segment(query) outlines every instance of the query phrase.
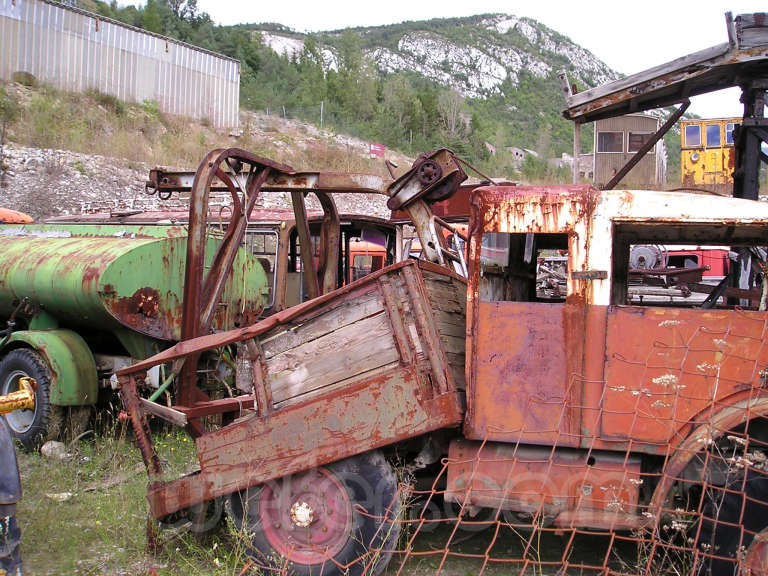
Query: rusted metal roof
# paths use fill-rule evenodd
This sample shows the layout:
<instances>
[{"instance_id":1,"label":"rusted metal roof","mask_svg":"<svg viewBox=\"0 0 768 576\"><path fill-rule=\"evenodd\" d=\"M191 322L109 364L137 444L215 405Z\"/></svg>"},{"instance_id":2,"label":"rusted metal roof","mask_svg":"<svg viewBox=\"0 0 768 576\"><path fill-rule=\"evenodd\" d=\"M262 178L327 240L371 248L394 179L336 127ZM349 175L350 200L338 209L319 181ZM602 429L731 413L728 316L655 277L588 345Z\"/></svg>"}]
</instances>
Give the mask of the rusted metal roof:
<instances>
[{"instance_id":1,"label":"rusted metal roof","mask_svg":"<svg viewBox=\"0 0 768 576\"><path fill-rule=\"evenodd\" d=\"M579 93L566 95L567 108L562 112L565 118L581 123L672 105L693 96L739 85L743 79L768 76L768 20L765 13L739 15L733 20L726 15L729 41L683 57L639 73Z\"/></svg>"}]
</instances>

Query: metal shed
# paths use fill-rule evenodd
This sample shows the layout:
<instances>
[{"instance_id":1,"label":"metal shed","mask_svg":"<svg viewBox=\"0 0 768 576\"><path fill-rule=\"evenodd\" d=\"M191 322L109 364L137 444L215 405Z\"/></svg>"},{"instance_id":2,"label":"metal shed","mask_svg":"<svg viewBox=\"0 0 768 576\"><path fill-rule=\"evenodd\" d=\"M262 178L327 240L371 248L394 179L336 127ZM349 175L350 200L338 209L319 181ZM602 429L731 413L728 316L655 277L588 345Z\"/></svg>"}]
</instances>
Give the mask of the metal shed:
<instances>
[{"instance_id":1,"label":"metal shed","mask_svg":"<svg viewBox=\"0 0 768 576\"><path fill-rule=\"evenodd\" d=\"M659 121L657 117L641 114L633 114L596 121L595 125L594 138L594 182L599 187L606 185L641 147L647 142L659 128ZM623 185L635 188L657 187L664 184L666 179L666 158L663 148L663 141L659 141L622 180Z\"/></svg>"},{"instance_id":2,"label":"metal shed","mask_svg":"<svg viewBox=\"0 0 768 576\"><path fill-rule=\"evenodd\" d=\"M25 72L33 75L40 81L68 91L96 90L129 102L140 103L146 100L157 102L159 109L166 113L207 119L216 127L238 126L240 64L237 60L133 27L86 11L45 0L0 0L0 79L10 81L16 72Z\"/></svg>"}]
</instances>

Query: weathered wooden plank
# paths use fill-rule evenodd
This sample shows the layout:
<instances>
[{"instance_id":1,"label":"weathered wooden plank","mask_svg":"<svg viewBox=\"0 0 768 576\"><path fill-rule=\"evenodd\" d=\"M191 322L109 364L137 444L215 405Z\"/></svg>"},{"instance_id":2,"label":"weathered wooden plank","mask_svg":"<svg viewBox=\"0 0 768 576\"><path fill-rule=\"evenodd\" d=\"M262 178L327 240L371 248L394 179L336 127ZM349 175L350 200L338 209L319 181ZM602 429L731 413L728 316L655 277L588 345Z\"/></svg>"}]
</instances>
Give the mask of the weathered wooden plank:
<instances>
[{"instance_id":1,"label":"weathered wooden plank","mask_svg":"<svg viewBox=\"0 0 768 576\"><path fill-rule=\"evenodd\" d=\"M293 396L275 404L275 409L280 410L285 409L291 406L309 401L317 396L344 390L347 386L354 386L358 384L362 381L368 381L387 376L404 365L397 361L366 371L362 372L348 378L336 381L332 383L322 387L315 388L301 395Z\"/></svg>"},{"instance_id":2,"label":"weathered wooden plank","mask_svg":"<svg viewBox=\"0 0 768 576\"><path fill-rule=\"evenodd\" d=\"M432 380L438 392L446 392L450 389L452 380L447 361L440 345L438 332L434 324L434 319L431 314L432 310L426 297L426 290L419 278L419 273L412 268L403 268L403 275L405 283L414 312L413 317L418 332L422 339L422 346L432 366Z\"/></svg>"},{"instance_id":3,"label":"weathered wooden plank","mask_svg":"<svg viewBox=\"0 0 768 576\"><path fill-rule=\"evenodd\" d=\"M302 395L314 390L392 362L398 361L399 357L388 316L383 312L378 315L366 318L268 359L267 366L272 393L273 401L280 402L297 395Z\"/></svg>"},{"instance_id":4,"label":"weathered wooden plank","mask_svg":"<svg viewBox=\"0 0 768 576\"><path fill-rule=\"evenodd\" d=\"M405 327L402 301L395 296L395 291L387 275L381 277L378 281L380 285L387 309L394 336L402 362L405 364L410 364L414 362L415 356L415 350L411 343Z\"/></svg>"},{"instance_id":5,"label":"weathered wooden plank","mask_svg":"<svg viewBox=\"0 0 768 576\"><path fill-rule=\"evenodd\" d=\"M340 301L338 305L333 307L314 317L302 319L302 321L267 332L260 340L266 360L270 358L291 349L335 331L346 325L352 324L364 318L380 313L385 309L382 295L378 292L371 292L356 299Z\"/></svg>"},{"instance_id":6,"label":"weathered wooden plank","mask_svg":"<svg viewBox=\"0 0 768 576\"><path fill-rule=\"evenodd\" d=\"M458 313L463 313L466 308L466 288L464 284L454 279L450 279L450 282L426 281L425 285L430 302L435 310L443 310Z\"/></svg>"},{"instance_id":7,"label":"weathered wooden plank","mask_svg":"<svg viewBox=\"0 0 768 576\"><path fill-rule=\"evenodd\" d=\"M456 354L447 352L446 355L454 380L455 386L459 389L466 389L465 374L465 359L464 354Z\"/></svg>"},{"instance_id":8,"label":"weathered wooden plank","mask_svg":"<svg viewBox=\"0 0 768 576\"><path fill-rule=\"evenodd\" d=\"M439 333L452 336L464 338L466 330L465 323L465 316L456 314L450 316L437 313L435 315L435 322L438 328Z\"/></svg>"},{"instance_id":9,"label":"weathered wooden plank","mask_svg":"<svg viewBox=\"0 0 768 576\"><path fill-rule=\"evenodd\" d=\"M437 322L441 324L461 327L465 326L466 316L463 310L458 312L451 312L443 310L433 310L433 313Z\"/></svg>"},{"instance_id":10,"label":"weathered wooden plank","mask_svg":"<svg viewBox=\"0 0 768 576\"><path fill-rule=\"evenodd\" d=\"M464 284L452 279L450 282L445 282L433 280L426 280L425 285L431 296L438 296L441 298L449 298L458 301L464 300L466 295Z\"/></svg>"},{"instance_id":11,"label":"weathered wooden plank","mask_svg":"<svg viewBox=\"0 0 768 576\"><path fill-rule=\"evenodd\" d=\"M466 316L466 284L455 278L441 275L428 271L423 271L424 282L435 325L440 336L440 342L447 361L454 385L460 389L465 389L465 348Z\"/></svg>"},{"instance_id":12,"label":"weathered wooden plank","mask_svg":"<svg viewBox=\"0 0 768 576\"><path fill-rule=\"evenodd\" d=\"M441 335L441 340L443 344L443 347L446 353L463 354L465 351L465 347L466 341L464 337L460 337L444 335Z\"/></svg>"}]
</instances>

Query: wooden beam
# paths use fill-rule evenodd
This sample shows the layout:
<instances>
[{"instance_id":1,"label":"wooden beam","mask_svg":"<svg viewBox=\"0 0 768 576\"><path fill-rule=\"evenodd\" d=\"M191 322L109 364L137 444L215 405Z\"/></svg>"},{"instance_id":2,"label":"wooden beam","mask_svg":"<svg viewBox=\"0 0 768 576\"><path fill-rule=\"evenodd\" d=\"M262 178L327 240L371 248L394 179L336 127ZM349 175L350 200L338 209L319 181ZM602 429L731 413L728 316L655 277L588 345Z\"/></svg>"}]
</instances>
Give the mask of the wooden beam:
<instances>
[{"instance_id":1,"label":"wooden beam","mask_svg":"<svg viewBox=\"0 0 768 576\"><path fill-rule=\"evenodd\" d=\"M187 416L182 412L166 406L161 405L143 398L139 398L139 401L145 411L163 419L177 426L182 427L187 426Z\"/></svg>"}]
</instances>

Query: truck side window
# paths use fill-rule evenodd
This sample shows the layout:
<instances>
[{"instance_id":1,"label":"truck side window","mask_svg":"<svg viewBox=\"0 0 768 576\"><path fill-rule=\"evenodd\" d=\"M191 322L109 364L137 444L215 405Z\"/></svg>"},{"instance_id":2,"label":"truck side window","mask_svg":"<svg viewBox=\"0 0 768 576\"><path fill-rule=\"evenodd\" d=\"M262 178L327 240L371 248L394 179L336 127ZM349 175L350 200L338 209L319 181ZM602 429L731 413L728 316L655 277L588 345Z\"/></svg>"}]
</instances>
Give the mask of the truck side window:
<instances>
[{"instance_id":1,"label":"truck side window","mask_svg":"<svg viewBox=\"0 0 768 576\"><path fill-rule=\"evenodd\" d=\"M758 227L714 227L703 224L679 224L667 227L638 224L617 225L614 234L612 303L620 305L698 308L727 308L758 309L763 289L767 239L768 231Z\"/></svg>"},{"instance_id":2,"label":"truck side window","mask_svg":"<svg viewBox=\"0 0 768 576\"><path fill-rule=\"evenodd\" d=\"M484 301L553 302L564 302L567 290L568 234L535 234L490 232L483 234L480 259L480 299Z\"/></svg>"}]
</instances>

